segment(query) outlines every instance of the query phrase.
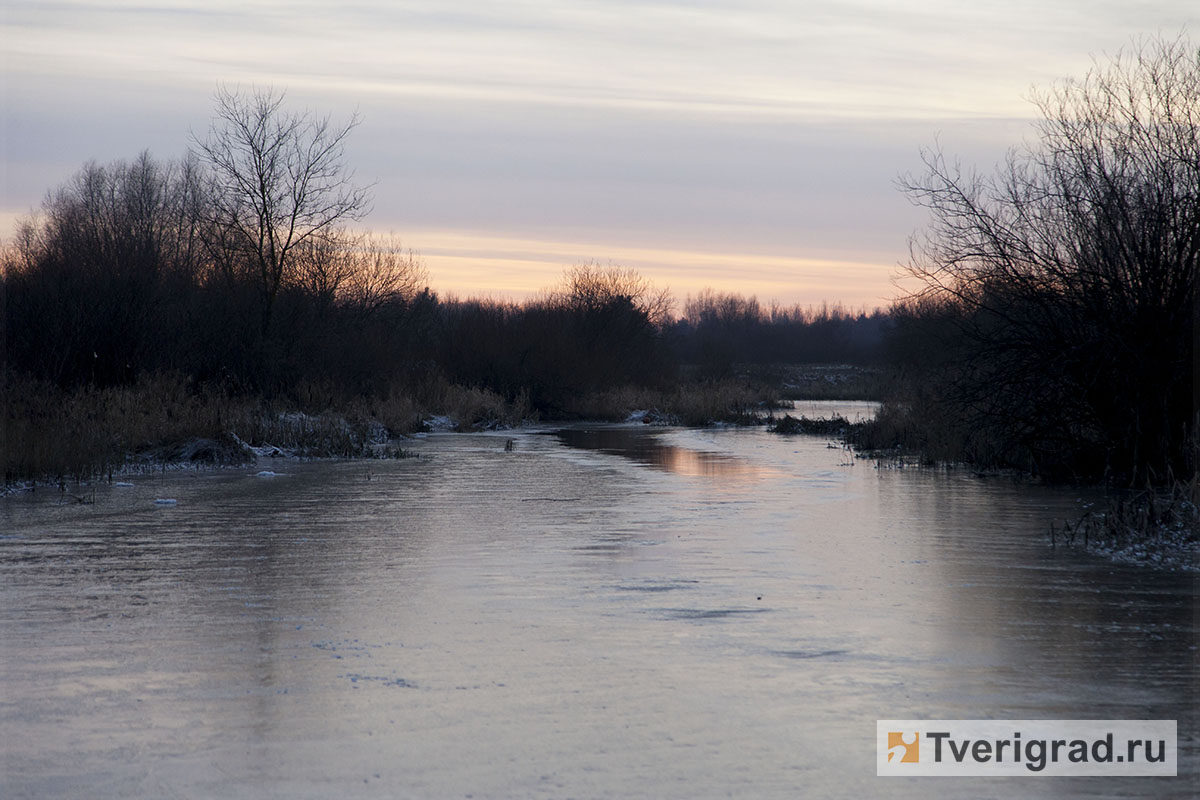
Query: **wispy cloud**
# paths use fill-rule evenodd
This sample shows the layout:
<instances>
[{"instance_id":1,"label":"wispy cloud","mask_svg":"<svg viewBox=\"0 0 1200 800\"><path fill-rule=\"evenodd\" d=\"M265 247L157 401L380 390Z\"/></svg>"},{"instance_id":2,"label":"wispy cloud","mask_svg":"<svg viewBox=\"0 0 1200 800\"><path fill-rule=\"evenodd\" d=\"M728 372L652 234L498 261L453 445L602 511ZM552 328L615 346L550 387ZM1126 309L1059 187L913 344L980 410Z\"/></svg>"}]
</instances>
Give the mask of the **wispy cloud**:
<instances>
[{"instance_id":1,"label":"wispy cloud","mask_svg":"<svg viewBox=\"0 0 1200 800\"><path fill-rule=\"evenodd\" d=\"M1087 69L1090 54L1121 47L1132 33L1179 30L1195 13L1177 0L1082 0L964 3L959 0L692 0L688 2L597 0L347 2L207 0L202 2L16 2L0 14L0 49L7 89L2 118L7 147L6 211L26 209L85 160L131 156L146 146L167 157L183 151L189 131L205 127L216 81L286 87L293 102L343 115L359 109L367 123L353 136L350 155L360 175L379 182L373 226L402 230L460 231L541 241L610 242L613 248L750 254L785 259L803 280L820 272L812 261L888 264L899 258L919 217L892 185L895 174L918 167L917 151L941 132L946 146L986 166L1019 140L1029 87ZM542 286L553 263L526 258L531 280ZM719 260L739 282L749 274ZM614 258L611 248L584 257Z\"/></svg>"},{"instance_id":2,"label":"wispy cloud","mask_svg":"<svg viewBox=\"0 0 1200 800\"><path fill-rule=\"evenodd\" d=\"M1028 75L1057 75L1065 57L1077 63L1087 51L1064 48L1064 39L1113 44L1112 34L1149 17L1182 24L1187 14L1168 3L1118 4L1079 0L1047 6L1025 0L1000 5L951 2L694 3L554 2L499 3L487 2L274 3L136 4L88 2L16 3L3 26L12 65L19 71L33 59L103 71L147 70L140 78L211 80L213 73L241 79L383 92L599 105L669 106L731 114L963 115L1015 113Z\"/></svg>"}]
</instances>

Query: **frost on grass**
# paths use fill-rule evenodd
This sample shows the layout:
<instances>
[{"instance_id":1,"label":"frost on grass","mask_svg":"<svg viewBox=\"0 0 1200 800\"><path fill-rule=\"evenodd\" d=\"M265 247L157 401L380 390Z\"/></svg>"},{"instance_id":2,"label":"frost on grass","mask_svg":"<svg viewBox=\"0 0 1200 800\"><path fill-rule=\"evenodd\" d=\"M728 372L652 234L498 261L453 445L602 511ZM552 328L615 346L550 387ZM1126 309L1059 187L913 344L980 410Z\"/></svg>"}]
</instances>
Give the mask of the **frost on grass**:
<instances>
[{"instance_id":1,"label":"frost on grass","mask_svg":"<svg viewBox=\"0 0 1200 800\"><path fill-rule=\"evenodd\" d=\"M1194 480L1188 484L1178 483L1169 490L1158 492L1148 491L1110 499L1105 510L1090 511L1077 520L1051 525L1051 545L1079 546L1122 563L1141 564L1175 570L1200 571L1200 485Z\"/></svg>"},{"instance_id":2,"label":"frost on grass","mask_svg":"<svg viewBox=\"0 0 1200 800\"><path fill-rule=\"evenodd\" d=\"M1110 558L1120 563L1143 564L1169 569L1193 572L1200 572L1200 541L1194 531L1164 528L1139 540L1123 543L1115 542L1102 542L1091 547L1092 551Z\"/></svg>"},{"instance_id":3,"label":"frost on grass","mask_svg":"<svg viewBox=\"0 0 1200 800\"><path fill-rule=\"evenodd\" d=\"M452 417L445 415L432 415L422 421L422 427L429 432L449 432L458 430L458 424Z\"/></svg>"}]
</instances>

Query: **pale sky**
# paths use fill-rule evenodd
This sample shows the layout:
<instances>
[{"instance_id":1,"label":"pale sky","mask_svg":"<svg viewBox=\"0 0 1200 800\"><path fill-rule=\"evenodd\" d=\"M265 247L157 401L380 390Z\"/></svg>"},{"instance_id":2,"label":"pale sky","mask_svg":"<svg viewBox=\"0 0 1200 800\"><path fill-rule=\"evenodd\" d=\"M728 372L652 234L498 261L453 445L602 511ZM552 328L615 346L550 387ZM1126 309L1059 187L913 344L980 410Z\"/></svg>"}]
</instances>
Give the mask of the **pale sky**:
<instances>
[{"instance_id":1,"label":"pale sky","mask_svg":"<svg viewBox=\"0 0 1200 800\"><path fill-rule=\"evenodd\" d=\"M787 302L880 306L897 293L891 282L923 217L893 185L898 174L920 170L919 149L937 142L948 152L987 169L1029 133L1031 88L1085 72L1093 57L1115 52L1137 35L1197 33L1200 7L1194 0L867 0L851 1L700 0L688 3L566 0L324 3L206 0L202 2L1 2L0 67L3 75L0 237L86 161L131 158L144 148L161 158L177 157L207 129L217 82L286 89L290 105L346 118L357 109L363 121L349 142L348 157L361 182L376 182L374 210L363 226L396 233L426 261L435 289L466 295L521 296L556 282L564 267L588 261L634 267L681 298L706 286Z\"/></svg>"}]
</instances>

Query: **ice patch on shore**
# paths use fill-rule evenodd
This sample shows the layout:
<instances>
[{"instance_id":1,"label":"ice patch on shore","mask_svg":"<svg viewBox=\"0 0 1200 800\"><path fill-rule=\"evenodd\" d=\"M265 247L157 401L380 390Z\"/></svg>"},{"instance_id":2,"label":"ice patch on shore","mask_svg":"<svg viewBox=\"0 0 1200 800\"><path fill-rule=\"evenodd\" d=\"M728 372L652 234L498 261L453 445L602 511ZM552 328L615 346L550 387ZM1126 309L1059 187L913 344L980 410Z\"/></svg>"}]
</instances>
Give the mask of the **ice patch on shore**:
<instances>
[{"instance_id":1,"label":"ice patch on shore","mask_svg":"<svg viewBox=\"0 0 1200 800\"><path fill-rule=\"evenodd\" d=\"M638 423L650 425L671 425L678 424L678 419L672 415L666 414L656 409L640 409L631 412L624 421L627 423Z\"/></svg>"},{"instance_id":2,"label":"ice patch on shore","mask_svg":"<svg viewBox=\"0 0 1200 800\"><path fill-rule=\"evenodd\" d=\"M1194 533L1186 529L1160 526L1151 535L1126 543L1107 541L1091 544L1089 549L1118 563L1147 565L1166 569L1200 573L1200 540L1196 539Z\"/></svg>"}]
</instances>

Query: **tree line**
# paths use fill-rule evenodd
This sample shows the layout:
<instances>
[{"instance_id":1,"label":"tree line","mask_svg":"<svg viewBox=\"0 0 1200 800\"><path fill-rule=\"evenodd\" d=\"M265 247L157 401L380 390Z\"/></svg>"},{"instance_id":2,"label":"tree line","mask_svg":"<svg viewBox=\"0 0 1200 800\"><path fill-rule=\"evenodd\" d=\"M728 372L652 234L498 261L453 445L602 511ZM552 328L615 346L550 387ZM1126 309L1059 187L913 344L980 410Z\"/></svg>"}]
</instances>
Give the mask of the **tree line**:
<instances>
[{"instance_id":1,"label":"tree line","mask_svg":"<svg viewBox=\"0 0 1200 800\"><path fill-rule=\"evenodd\" d=\"M817 307L787 306L774 302L763 304L755 297L707 289L685 299L680 317L671 331L680 360L699 367L700 374L711 377L724 377L731 374L735 365L818 363L878 364L882 358L884 340L890 329L890 314L882 309L853 311L838 304Z\"/></svg>"},{"instance_id":2,"label":"tree line","mask_svg":"<svg viewBox=\"0 0 1200 800\"><path fill-rule=\"evenodd\" d=\"M770 360L870 360L879 348L884 315L761 307L756 299L708 291L687 301L679 317L670 293L629 269L585 264L566 269L558 282L527 301L441 298L429 288L427 269L395 236L358 233L352 227L370 208L369 187L359 187L344 160L342 146L358 120L339 126L310 112L289 112L280 93L221 90L212 127L182 159L161 161L144 152L130 161L84 165L71 179L48 194L39 211L23 221L2 251L6 383L31 378L66 392L132 384L149 375L178 374L199 390L331 406L364 396L420 395L432 385L456 384L521 399L543 414L568 415L579 396L620 386L669 387L681 378L681 365L697 362L701 378L724 378L734 363Z\"/></svg>"},{"instance_id":3,"label":"tree line","mask_svg":"<svg viewBox=\"0 0 1200 800\"><path fill-rule=\"evenodd\" d=\"M876 359L887 315L760 305L755 298L707 291L687 299L677 317L672 296L631 269L584 264L566 269L559 282L526 301L441 298L429 288L425 265L395 237L331 230L288 249L282 271L220 224L202 163L194 156L163 163L144 153L131 161L85 165L71 180L48 195L38 214L23 221L2 253L7 372L43 380L65 391L133 383L145 375L179 373L196 385L270 397L311 395L318 387L333 402L364 394L419 391L422 383L437 380L490 389L509 399L525 393L540 412L562 413L579 394L626 385L663 387L681 379L680 365L698 365L701 378L728 378L734 364L807 361L863 362Z\"/></svg>"}]
</instances>

